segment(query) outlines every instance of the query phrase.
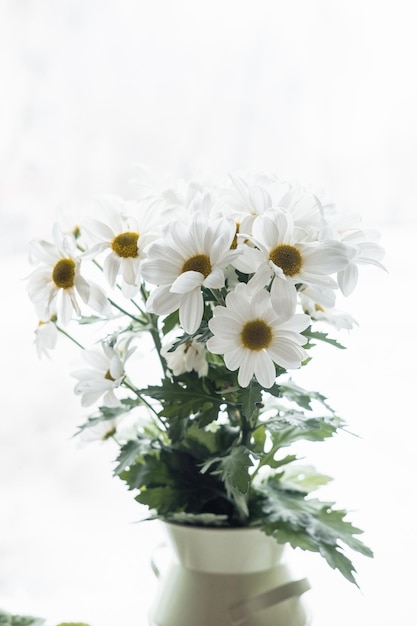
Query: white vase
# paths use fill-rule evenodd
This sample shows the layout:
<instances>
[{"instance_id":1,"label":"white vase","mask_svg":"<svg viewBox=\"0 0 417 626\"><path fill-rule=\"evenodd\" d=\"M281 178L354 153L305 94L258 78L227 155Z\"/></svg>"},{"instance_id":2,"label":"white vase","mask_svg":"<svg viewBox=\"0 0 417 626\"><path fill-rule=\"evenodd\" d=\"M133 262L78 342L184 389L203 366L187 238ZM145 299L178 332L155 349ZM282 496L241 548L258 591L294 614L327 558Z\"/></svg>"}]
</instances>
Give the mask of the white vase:
<instances>
[{"instance_id":1,"label":"white vase","mask_svg":"<svg viewBox=\"0 0 417 626\"><path fill-rule=\"evenodd\" d=\"M284 558L286 548L257 529L222 529L185 526L174 524L164 524L172 557L169 563L161 572L153 561L153 569L160 580L158 592L149 617L149 626L307 626L311 621L301 595L310 588L307 579L295 579Z\"/></svg>"}]
</instances>

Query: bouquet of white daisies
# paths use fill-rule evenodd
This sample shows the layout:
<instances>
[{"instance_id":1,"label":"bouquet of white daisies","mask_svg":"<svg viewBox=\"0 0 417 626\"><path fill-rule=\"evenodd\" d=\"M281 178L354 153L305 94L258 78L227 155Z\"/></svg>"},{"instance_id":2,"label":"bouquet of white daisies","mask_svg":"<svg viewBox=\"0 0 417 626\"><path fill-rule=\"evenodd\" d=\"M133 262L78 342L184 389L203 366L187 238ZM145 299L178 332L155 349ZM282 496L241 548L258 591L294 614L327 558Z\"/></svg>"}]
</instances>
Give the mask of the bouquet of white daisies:
<instances>
[{"instance_id":1,"label":"bouquet of white daisies","mask_svg":"<svg viewBox=\"0 0 417 626\"><path fill-rule=\"evenodd\" d=\"M372 553L356 536L362 532L346 520L346 511L312 493L330 479L300 462L293 448L298 441L323 442L345 427L321 393L308 391L296 384L289 373L306 365L318 340L341 347L337 340L315 326L327 324L330 329L352 328L355 322L350 315L336 308L337 293L348 296L356 286L360 264L370 264L382 268L383 251L375 234L364 230L357 216L344 215L306 189L271 176L232 175L220 182L177 181L162 190L142 181L137 199L127 200L117 197L98 198L91 206L91 214L67 229L55 223L52 241L31 241L30 258L37 266L29 278L28 291L40 321L36 334L37 351L48 354L62 335L78 344L87 365L73 373L82 406L92 410L80 428L82 434L100 431L102 439L114 441L118 448L114 471L132 490L137 501L148 508L150 516L175 523L228 527L258 527L279 542L319 553L353 583L355 568L343 550L347 547L370 557Z\"/></svg>"}]
</instances>

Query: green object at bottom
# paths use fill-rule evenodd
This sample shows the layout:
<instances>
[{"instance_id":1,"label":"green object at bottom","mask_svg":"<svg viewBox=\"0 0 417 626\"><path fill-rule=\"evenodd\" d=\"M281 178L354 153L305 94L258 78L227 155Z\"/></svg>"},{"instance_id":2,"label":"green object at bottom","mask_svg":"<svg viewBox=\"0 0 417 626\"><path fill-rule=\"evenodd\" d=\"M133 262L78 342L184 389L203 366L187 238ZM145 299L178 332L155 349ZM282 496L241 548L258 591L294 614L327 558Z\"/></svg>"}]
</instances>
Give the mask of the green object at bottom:
<instances>
[{"instance_id":1,"label":"green object at bottom","mask_svg":"<svg viewBox=\"0 0 417 626\"><path fill-rule=\"evenodd\" d=\"M57 625L58 626L90 626L89 624L77 622L78 623L70 622L64 622Z\"/></svg>"}]
</instances>

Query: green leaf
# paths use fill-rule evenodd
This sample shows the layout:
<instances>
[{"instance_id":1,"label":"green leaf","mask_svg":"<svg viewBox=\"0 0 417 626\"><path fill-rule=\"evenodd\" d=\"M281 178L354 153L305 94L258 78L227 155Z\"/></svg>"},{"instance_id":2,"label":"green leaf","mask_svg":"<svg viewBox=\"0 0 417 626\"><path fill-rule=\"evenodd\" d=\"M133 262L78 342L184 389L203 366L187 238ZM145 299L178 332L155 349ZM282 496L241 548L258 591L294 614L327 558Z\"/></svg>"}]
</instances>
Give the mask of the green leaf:
<instances>
[{"instance_id":1,"label":"green leaf","mask_svg":"<svg viewBox=\"0 0 417 626\"><path fill-rule=\"evenodd\" d=\"M84 430L95 426L104 421L111 420L130 411L141 403L140 399L127 398L123 398L119 406L115 407L111 407L103 406L98 408L98 414L90 417L88 419L85 423L79 426L76 434L78 434Z\"/></svg>"},{"instance_id":2,"label":"green leaf","mask_svg":"<svg viewBox=\"0 0 417 626\"><path fill-rule=\"evenodd\" d=\"M207 383L194 372L192 372L172 380L167 378L163 379L162 384L158 386L150 386L145 389L141 390L142 394L157 400L161 403L162 407L160 415L170 419L187 418L193 415L198 416L207 423L216 419L222 403L221 397L217 394L215 390L207 387Z\"/></svg>"},{"instance_id":3,"label":"green leaf","mask_svg":"<svg viewBox=\"0 0 417 626\"><path fill-rule=\"evenodd\" d=\"M213 464L216 468L209 473L216 475L220 475L225 484L227 492L230 494L236 490L244 495L248 493L249 487L251 482L251 478L248 470L253 464L249 450L243 446L236 446L232 448L230 453L226 455L212 458L203 466L201 471L205 474Z\"/></svg>"},{"instance_id":4,"label":"green leaf","mask_svg":"<svg viewBox=\"0 0 417 626\"><path fill-rule=\"evenodd\" d=\"M151 440L147 438L139 437L136 439L130 440L121 447L120 452L116 460L117 464L113 474L118 475L128 467L136 462L140 456L149 452L152 445Z\"/></svg>"},{"instance_id":5,"label":"green leaf","mask_svg":"<svg viewBox=\"0 0 417 626\"><path fill-rule=\"evenodd\" d=\"M262 401L262 388L253 378L247 388L238 388L237 397L237 404L241 405L243 415L247 421L250 421L255 412L257 413Z\"/></svg>"},{"instance_id":6,"label":"green leaf","mask_svg":"<svg viewBox=\"0 0 417 626\"><path fill-rule=\"evenodd\" d=\"M300 440L315 441L323 441L333 436L340 426L340 421L336 418L325 418L321 417L308 420L304 423L302 428L295 426L290 426L282 427L282 421L271 419L268 424L274 448L279 449L279 448L288 446L293 443Z\"/></svg>"},{"instance_id":7,"label":"green leaf","mask_svg":"<svg viewBox=\"0 0 417 626\"><path fill-rule=\"evenodd\" d=\"M306 410L311 411L312 409L311 403L313 400L323 405L326 409L332 413L335 413L327 403L327 398L318 392L306 390L299 386L292 381L289 381L280 385L281 396L285 397L287 399L296 403L297 405Z\"/></svg>"},{"instance_id":8,"label":"green leaf","mask_svg":"<svg viewBox=\"0 0 417 626\"><path fill-rule=\"evenodd\" d=\"M302 492L286 490L280 482L274 477L263 484L259 491L261 493L262 527L267 534L274 536L277 541L281 543L288 542L295 547L320 553L327 561L330 566L337 569L351 582L357 584L354 575L355 569L352 563L342 552L344 545L366 556L372 556L372 551L354 536L363 532L345 520L347 512L343 510L335 510L333 502L322 502L316 499L307 499Z\"/></svg>"},{"instance_id":9,"label":"green leaf","mask_svg":"<svg viewBox=\"0 0 417 626\"><path fill-rule=\"evenodd\" d=\"M126 481L130 489L139 488L140 492L136 497L137 501L155 510L159 516L165 517L174 513L183 511L195 514L205 512L233 516L233 508L231 502L227 500L225 491L219 478L210 474L206 475L201 474L199 465L191 454L183 450L174 448L163 448L160 452L153 455L145 455L141 461L121 474L121 478ZM206 508L209 502L211 507Z\"/></svg>"},{"instance_id":10,"label":"green leaf","mask_svg":"<svg viewBox=\"0 0 417 626\"><path fill-rule=\"evenodd\" d=\"M163 335L165 335L179 325L179 311L177 310L166 316L162 324L162 331Z\"/></svg>"},{"instance_id":11,"label":"green leaf","mask_svg":"<svg viewBox=\"0 0 417 626\"><path fill-rule=\"evenodd\" d=\"M182 524L188 524L194 526L202 526L213 527L228 526L228 517L225 515L220 515L209 513L203 513L197 514L182 512L178 512L171 515L167 515L165 519L170 522Z\"/></svg>"},{"instance_id":12,"label":"green leaf","mask_svg":"<svg viewBox=\"0 0 417 626\"><path fill-rule=\"evenodd\" d=\"M201 458L201 450L205 451L203 456L207 457L208 455L216 453L217 449L218 436L216 432L209 431L205 429L199 428L196 424L192 424L188 429L184 440L182 444L187 450L192 452L195 458Z\"/></svg>"},{"instance_id":13,"label":"green leaf","mask_svg":"<svg viewBox=\"0 0 417 626\"><path fill-rule=\"evenodd\" d=\"M309 493L331 482L332 478L329 476L318 473L314 467L310 465L293 464L289 467L285 468L281 479L281 483L286 490L297 490Z\"/></svg>"},{"instance_id":14,"label":"green leaf","mask_svg":"<svg viewBox=\"0 0 417 626\"><path fill-rule=\"evenodd\" d=\"M13 615L0 609L0 625L9 626L42 626L45 622L45 620L41 618L31 616Z\"/></svg>"},{"instance_id":15,"label":"green leaf","mask_svg":"<svg viewBox=\"0 0 417 626\"><path fill-rule=\"evenodd\" d=\"M262 455L259 462L258 467L259 468L267 465L268 466L274 469L278 468L293 462L297 459L297 455L288 455L281 459L275 459L275 455L279 448L274 446L269 452Z\"/></svg>"},{"instance_id":16,"label":"green leaf","mask_svg":"<svg viewBox=\"0 0 417 626\"><path fill-rule=\"evenodd\" d=\"M309 340L315 339L329 344L340 349L346 349L346 347L341 344L336 340L328 337L328 333L315 331L312 331L310 327L300 334L306 337L309 341L309 346L315 345Z\"/></svg>"}]
</instances>

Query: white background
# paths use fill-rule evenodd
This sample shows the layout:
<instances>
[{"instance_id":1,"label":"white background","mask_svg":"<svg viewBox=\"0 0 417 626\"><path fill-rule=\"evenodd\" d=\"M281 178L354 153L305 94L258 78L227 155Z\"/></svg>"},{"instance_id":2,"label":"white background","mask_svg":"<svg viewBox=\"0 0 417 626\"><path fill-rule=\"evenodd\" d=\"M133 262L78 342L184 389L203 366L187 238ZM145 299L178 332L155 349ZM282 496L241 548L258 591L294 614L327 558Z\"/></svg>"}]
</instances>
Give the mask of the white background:
<instances>
[{"instance_id":1,"label":"white background","mask_svg":"<svg viewBox=\"0 0 417 626\"><path fill-rule=\"evenodd\" d=\"M2 401L0 439L0 608L47 617L52 626L63 620L84 620L95 626L143 626L156 586L147 561L162 535L158 525L133 523L143 514L123 485L111 477L114 450L101 446L82 446L72 435L85 416L72 392L71 366L77 356L72 347L61 345L51 361L36 358L32 336L37 320L26 295L27 243L34 236L48 238L56 210L64 207L75 212L95 194L111 192L129 195L133 163L144 163L159 176L195 176L205 172L220 174L239 169L267 171L324 189L340 208L360 213L365 224L381 230L388 273L365 267L354 295L341 305L359 321L359 327L341 339L349 350L317 349L312 363L300 375L299 382L324 393L360 437L344 437L311 454L318 467L336 478L328 494L352 511L352 519L367 531L363 538L375 549L375 559L356 558L360 592L316 557L302 554L302 564L314 587L306 596L314 613L313 626L413 624L415 617L412 577L415 558L415 365L415 288L417 100L415 66L417 43L411 2L366 0L220 1L165 0L0 0L0 149L1 377Z\"/></svg>"}]
</instances>

